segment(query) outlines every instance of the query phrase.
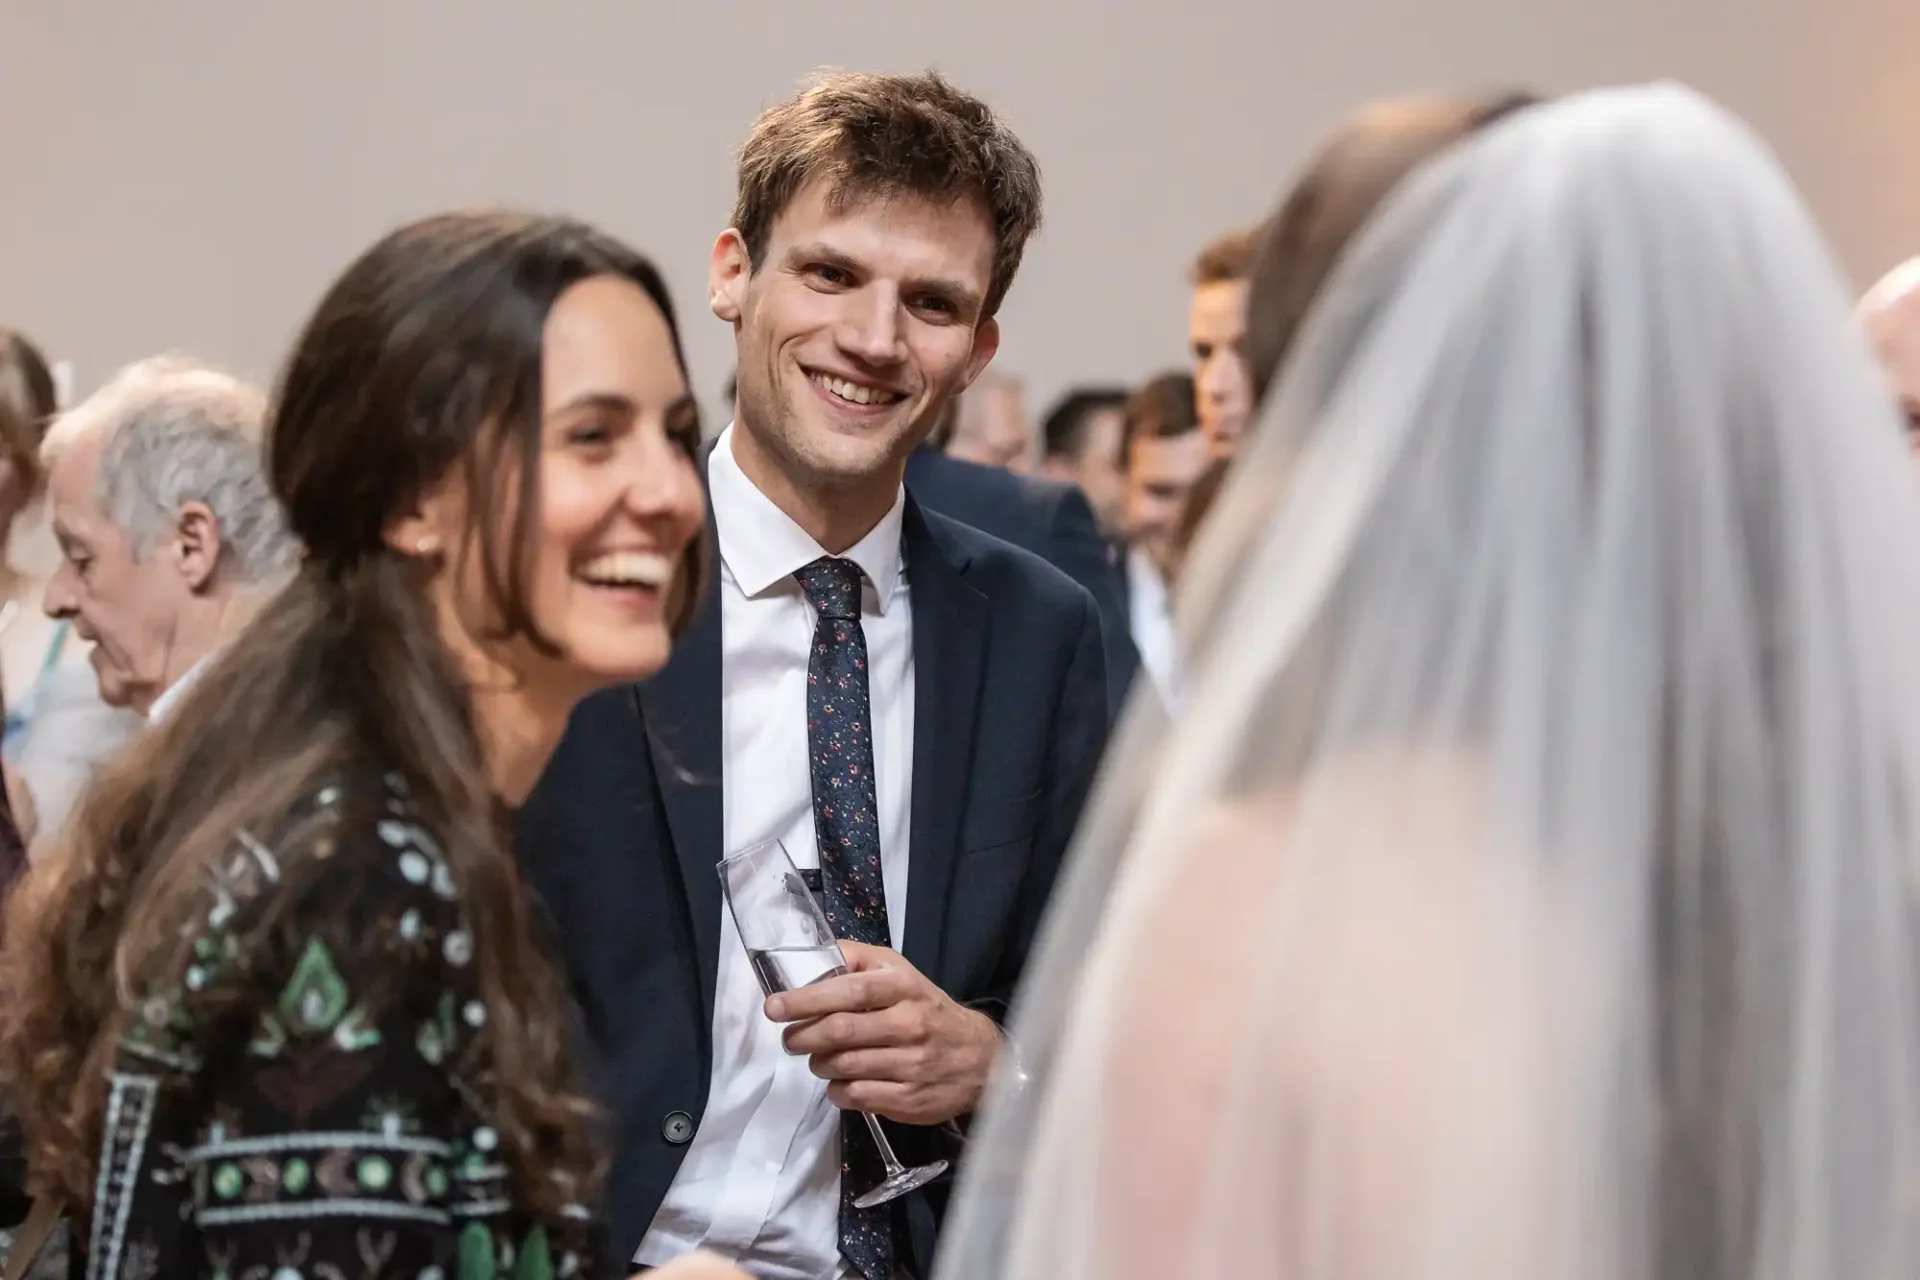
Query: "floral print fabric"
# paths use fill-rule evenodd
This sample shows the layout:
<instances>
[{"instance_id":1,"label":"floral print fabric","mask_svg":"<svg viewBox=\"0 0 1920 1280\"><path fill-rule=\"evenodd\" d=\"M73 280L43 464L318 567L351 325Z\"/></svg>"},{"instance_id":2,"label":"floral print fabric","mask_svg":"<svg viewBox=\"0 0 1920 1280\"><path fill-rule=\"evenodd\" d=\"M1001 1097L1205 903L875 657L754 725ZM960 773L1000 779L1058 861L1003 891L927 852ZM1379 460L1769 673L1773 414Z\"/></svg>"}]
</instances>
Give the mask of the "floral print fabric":
<instances>
[{"instance_id":1,"label":"floral print fabric","mask_svg":"<svg viewBox=\"0 0 1920 1280\"><path fill-rule=\"evenodd\" d=\"M373 1276L444 1280L545 1280L585 1273L586 1212L545 1224L516 1211L491 1115L485 1047L490 1014L473 973L473 939L443 851L416 818L403 783L392 777L358 787L327 786L287 823L289 833L270 844L243 831L210 892L178 978L148 993L129 1019L109 1089L100 1166L86 1243L89 1278L205 1277L209 1280L350 1280Z\"/></svg>"}]
</instances>

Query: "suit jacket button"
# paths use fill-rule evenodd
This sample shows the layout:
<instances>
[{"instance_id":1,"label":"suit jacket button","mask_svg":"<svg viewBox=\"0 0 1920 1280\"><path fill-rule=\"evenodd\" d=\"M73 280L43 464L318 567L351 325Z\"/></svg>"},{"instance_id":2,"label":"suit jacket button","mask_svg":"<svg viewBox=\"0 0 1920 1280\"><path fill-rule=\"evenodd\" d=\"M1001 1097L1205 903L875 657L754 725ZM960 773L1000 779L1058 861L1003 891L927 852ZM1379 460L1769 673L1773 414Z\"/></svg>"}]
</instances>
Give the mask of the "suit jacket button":
<instances>
[{"instance_id":1,"label":"suit jacket button","mask_svg":"<svg viewBox=\"0 0 1920 1280\"><path fill-rule=\"evenodd\" d=\"M683 1145L689 1142L694 1135L695 1127L692 1117L684 1111L672 1111L663 1120L662 1135L670 1144Z\"/></svg>"}]
</instances>

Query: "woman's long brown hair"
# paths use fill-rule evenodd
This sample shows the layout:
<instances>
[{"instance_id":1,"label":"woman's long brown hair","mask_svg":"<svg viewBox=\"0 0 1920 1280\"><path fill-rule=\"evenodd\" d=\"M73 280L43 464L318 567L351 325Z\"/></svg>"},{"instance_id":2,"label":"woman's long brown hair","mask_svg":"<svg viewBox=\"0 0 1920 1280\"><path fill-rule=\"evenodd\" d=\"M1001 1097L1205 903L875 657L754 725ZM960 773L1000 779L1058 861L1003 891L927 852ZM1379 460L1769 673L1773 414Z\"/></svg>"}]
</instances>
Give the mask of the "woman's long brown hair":
<instances>
[{"instance_id":1,"label":"woman's long brown hair","mask_svg":"<svg viewBox=\"0 0 1920 1280\"><path fill-rule=\"evenodd\" d=\"M1542 99L1526 91L1508 91L1485 96L1390 99L1369 103L1348 116L1328 136L1259 231L1249 281L1244 348L1256 413L1292 348L1320 292L1347 249L1402 181L1418 168L1462 140ZM1227 481L1233 463L1225 459L1215 462L1193 487L1176 536L1177 553L1184 557Z\"/></svg>"},{"instance_id":2,"label":"woman's long brown hair","mask_svg":"<svg viewBox=\"0 0 1920 1280\"><path fill-rule=\"evenodd\" d=\"M0 1077L26 1131L35 1192L90 1199L107 1074L133 993L184 968L183 928L202 907L211 871L241 829L273 831L325 775L371 763L405 777L424 821L440 838L469 913L477 972L489 1009L487 1050L498 1129L526 1207L548 1216L589 1191L599 1165L565 1057L568 1002L556 967L531 933L528 903L488 783L467 689L440 638L420 564L388 548L381 533L455 465L467 468L476 548L502 636L520 635L550 650L528 611L529 547L539 519L540 369L545 318L560 293L580 279L609 274L633 280L674 324L666 289L655 269L636 253L576 222L497 213L466 213L432 218L391 233L344 273L309 322L282 376L269 427L265 458L274 489L309 554L301 572L234 641L178 709L97 775L54 852L24 880L9 907L0 981ZM671 619L677 634L694 607L708 553L693 545ZM314 869L289 866L275 897L290 901Z\"/></svg>"},{"instance_id":3,"label":"woman's long brown hair","mask_svg":"<svg viewBox=\"0 0 1920 1280\"><path fill-rule=\"evenodd\" d=\"M1314 302L1346 250L1408 174L1461 141L1541 99L1526 92L1510 91L1482 97L1389 99L1367 104L1345 119L1326 140L1261 231L1249 280L1246 331L1246 356L1256 405L1264 396L1290 350Z\"/></svg>"}]
</instances>

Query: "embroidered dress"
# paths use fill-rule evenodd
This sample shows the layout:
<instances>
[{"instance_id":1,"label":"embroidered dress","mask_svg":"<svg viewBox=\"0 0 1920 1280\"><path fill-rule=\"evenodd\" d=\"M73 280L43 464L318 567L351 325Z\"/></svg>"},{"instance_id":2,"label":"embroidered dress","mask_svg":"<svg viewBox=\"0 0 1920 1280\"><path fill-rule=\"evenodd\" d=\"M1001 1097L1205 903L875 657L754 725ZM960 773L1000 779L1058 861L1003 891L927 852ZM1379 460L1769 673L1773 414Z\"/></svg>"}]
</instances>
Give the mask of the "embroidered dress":
<instances>
[{"instance_id":1,"label":"embroidered dress","mask_svg":"<svg viewBox=\"0 0 1920 1280\"><path fill-rule=\"evenodd\" d=\"M321 789L271 844L242 831L196 923L184 973L146 996L129 1022L109 1085L101 1159L86 1243L89 1277L203 1277L220 1280L353 1280L372 1276L444 1280L545 1280L588 1273L586 1212L576 1207L560 1221L542 1223L515 1209L491 1114L485 1044L490 1011L479 993L467 920L440 847L416 820L401 782L391 779Z\"/></svg>"}]
</instances>

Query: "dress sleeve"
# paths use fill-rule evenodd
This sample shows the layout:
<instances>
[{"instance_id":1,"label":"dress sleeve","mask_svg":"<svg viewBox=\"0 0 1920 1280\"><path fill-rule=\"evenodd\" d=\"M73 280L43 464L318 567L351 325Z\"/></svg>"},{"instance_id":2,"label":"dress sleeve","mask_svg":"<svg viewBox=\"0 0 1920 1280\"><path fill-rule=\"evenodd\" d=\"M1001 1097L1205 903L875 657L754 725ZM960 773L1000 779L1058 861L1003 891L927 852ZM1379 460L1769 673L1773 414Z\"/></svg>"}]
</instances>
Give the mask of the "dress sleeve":
<instances>
[{"instance_id":1,"label":"dress sleeve","mask_svg":"<svg viewBox=\"0 0 1920 1280\"><path fill-rule=\"evenodd\" d=\"M215 912L183 980L188 993L230 980L242 994L233 1016L192 1023L186 1086L155 1115L151 1128L163 1145L134 1160L148 1175L131 1184L126 1243L137 1247L144 1230L156 1256L196 1265L170 1274L228 1278L491 1275L470 1265L497 1257L496 1233L508 1212L506 1179L475 1083L486 1075L474 1055L487 1012L471 969L472 941L442 855L424 830L388 816L322 850L320 870L306 890L263 935L237 945ZM130 1061L151 1060L155 1046L140 1044L136 1033L125 1046Z\"/></svg>"}]
</instances>

